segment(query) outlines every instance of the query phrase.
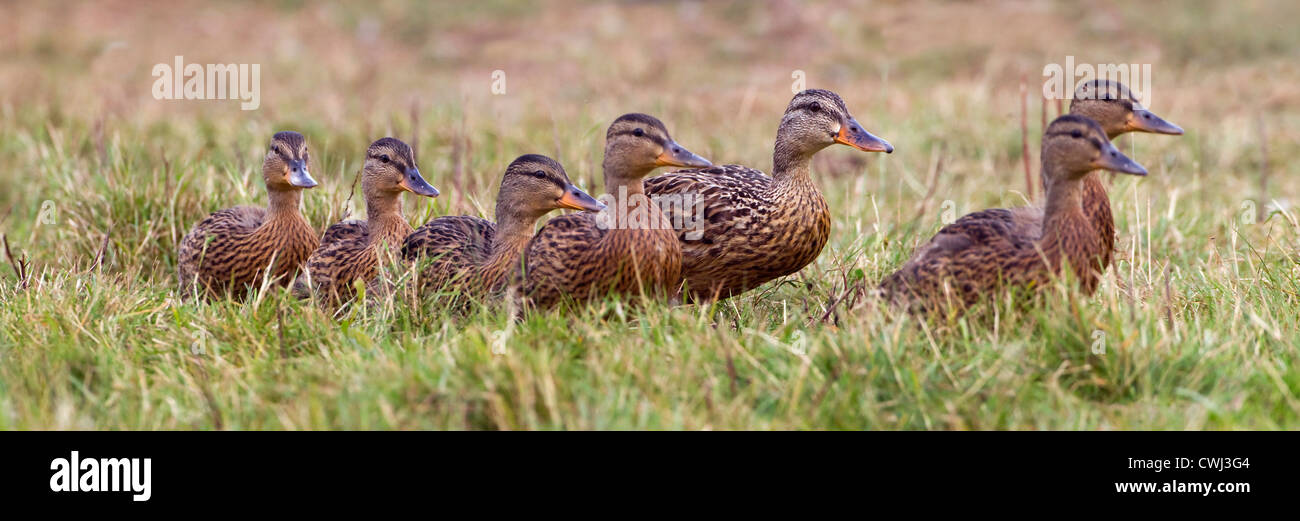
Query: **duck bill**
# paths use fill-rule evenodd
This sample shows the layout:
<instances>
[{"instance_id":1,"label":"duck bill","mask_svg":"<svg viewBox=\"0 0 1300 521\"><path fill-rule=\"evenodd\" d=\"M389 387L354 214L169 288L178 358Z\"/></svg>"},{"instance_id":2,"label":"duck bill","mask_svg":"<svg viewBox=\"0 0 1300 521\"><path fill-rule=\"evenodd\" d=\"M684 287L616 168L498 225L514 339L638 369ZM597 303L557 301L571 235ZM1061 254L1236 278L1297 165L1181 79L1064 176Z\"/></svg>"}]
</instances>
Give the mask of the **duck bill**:
<instances>
[{"instance_id":1,"label":"duck bill","mask_svg":"<svg viewBox=\"0 0 1300 521\"><path fill-rule=\"evenodd\" d=\"M294 160L289 163L288 180L289 184L296 187L305 188L312 188L318 184L310 175L304 160Z\"/></svg>"},{"instance_id":2,"label":"duck bill","mask_svg":"<svg viewBox=\"0 0 1300 521\"><path fill-rule=\"evenodd\" d=\"M421 175L417 168L407 169L399 185L403 189L418 195L430 197L437 197L440 192L426 181Z\"/></svg>"},{"instance_id":3,"label":"duck bill","mask_svg":"<svg viewBox=\"0 0 1300 521\"><path fill-rule=\"evenodd\" d=\"M698 155L691 152L676 142L669 141L665 147L664 152L657 157L655 163L656 166L663 166L701 168L712 166L710 161Z\"/></svg>"},{"instance_id":4,"label":"duck bill","mask_svg":"<svg viewBox=\"0 0 1300 521\"><path fill-rule=\"evenodd\" d=\"M1142 176L1146 176L1148 173L1146 169L1128 157L1119 152L1112 144L1107 144L1107 147L1102 151L1102 155L1093 163L1092 167L1128 174Z\"/></svg>"},{"instance_id":5,"label":"duck bill","mask_svg":"<svg viewBox=\"0 0 1300 521\"><path fill-rule=\"evenodd\" d=\"M867 152L877 152L892 153L894 147L884 139L873 135L866 131L855 119L850 117L847 123L842 125L834 140L837 143L849 146Z\"/></svg>"},{"instance_id":6,"label":"duck bill","mask_svg":"<svg viewBox=\"0 0 1300 521\"><path fill-rule=\"evenodd\" d=\"M1181 127L1165 120L1148 110L1142 109L1136 109L1129 115L1126 126L1129 131L1134 131L1173 135L1181 135L1185 132Z\"/></svg>"},{"instance_id":7,"label":"duck bill","mask_svg":"<svg viewBox=\"0 0 1300 521\"><path fill-rule=\"evenodd\" d=\"M607 206L600 202L575 186L569 184L563 196L558 199L557 204L560 208L598 212L603 211Z\"/></svg>"}]
</instances>

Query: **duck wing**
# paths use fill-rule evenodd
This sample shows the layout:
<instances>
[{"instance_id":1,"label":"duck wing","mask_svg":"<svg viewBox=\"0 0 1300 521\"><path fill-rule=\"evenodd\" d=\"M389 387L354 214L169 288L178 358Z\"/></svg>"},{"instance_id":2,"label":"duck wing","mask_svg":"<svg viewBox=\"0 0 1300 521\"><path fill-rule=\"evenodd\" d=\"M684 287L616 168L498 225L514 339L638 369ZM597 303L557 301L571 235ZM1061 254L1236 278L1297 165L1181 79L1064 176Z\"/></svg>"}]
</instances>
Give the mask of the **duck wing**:
<instances>
[{"instance_id":1,"label":"duck wing","mask_svg":"<svg viewBox=\"0 0 1300 521\"><path fill-rule=\"evenodd\" d=\"M346 220L330 226L325 232L316 251L312 253L307 262L307 270L312 284L325 295L350 295L350 286L353 280L358 279L368 280L375 275L377 261L369 245L369 228L366 221L358 220ZM295 288L295 293L299 293L301 288Z\"/></svg>"},{"instance_id":2,"label":"duck wing","mask_svg":"<svg viewBox=\"0 0 1300 521\"><path fill-rule=\"evenodd\" d=\"M178 277L182 293L189 293L196 280L206 285L226 284L236 282L239 257L245 248L251 235L266 219L266 208L247 206L239 206L212 213L199 222L181 241L178 256Z\"/></svg>"},{"instance_id":3,"label":"duck wing","mask_svg":"<svg viewBox=\"0 0 1300 521\"><path fill-rule=\"evenodd\" d=\"M602 274L600 256L597 246L609 230L599 225L594 214L587 212L581 212L559 216L549 220L528 243L523 254L524 273L523 291L537 306L546 307L553 305L567 295L577 300L585 299Z\"/></svg>"},{"instance_id":4,"label":"duck wing","mask_svg":"<svg viewBox=\"0 0 1300 521\"><path fill-rule=\"evenodd\" d=\"M431 220L418 228L404 239L401 249L402 259L411 262L420 261L428 263L420 271L421 286L439 288L465 275L469 270L486 262L491 254L493 241L496 233L496 223L478 217L466 216L446 216Z\"/></svg>"},{"instance_id":5,"label":"duck wing","mask_svg":"<svg viewBox=\"0 0 1300 521\"><path fill-rule=\"evenodd\" d=\"M647 193L658 199L672 194L683 197L687 203L679 206L662 205L675 227L680 225L678 234L683 252L683 270L688 286L697 297L725 297L747 291L776 278L797 272L816 258L829 238L829 211L824 199L817 195L795 202L799 207L785 212L769 195L774 179L761 171L741 165L723 165L704 169L676 171L646 180Z\"/></svg>"},{"instance_id":6,"label":"duck wing","mask_svg":"<svg viewBox=\"0 0 1300 521\"><path fill-rule=\"evenodd\" d=\"M879 289L892 301L926 308L938 301L952 298L963 305L969 305L1016 273L1034 268L1038 254L1036 241L1042 237L1041 210L1032 206L1012 209L991 209L969 214L944 227L929 241L918 248L903 266L880 283Z\"/></svg>"}]
</instances>

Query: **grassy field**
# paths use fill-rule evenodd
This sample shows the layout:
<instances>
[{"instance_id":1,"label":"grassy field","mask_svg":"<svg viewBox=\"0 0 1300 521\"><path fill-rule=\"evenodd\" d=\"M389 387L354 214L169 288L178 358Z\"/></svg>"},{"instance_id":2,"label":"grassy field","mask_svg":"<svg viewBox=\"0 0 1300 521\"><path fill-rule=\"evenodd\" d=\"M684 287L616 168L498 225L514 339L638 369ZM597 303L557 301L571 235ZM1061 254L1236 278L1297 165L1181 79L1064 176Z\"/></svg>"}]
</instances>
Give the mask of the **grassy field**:
<instances>
[{"instance_id":1,"label":"grassy field","mask_svg":"<svg viewBox=\"0 0 1300 521\"><path fill-rule=\"evenodd\" d=\"M372 2L346 7L302 3L6 4L0 35L0 226L13 256L0 263L0 429L1300 429L1300 228L1293 203L1300 196L1300 33L1290 26L1300 13L1294 1L1271 2L1088 3L766 2L606 4L568 1L539 12L523 3L484 1L453 11L417 3ZM363 207L353 184L366 144L390 134L417 146L419 167L444 196L405 203L413 225L446 213L488 216L504 166L524 152L559 158L579 186L600 194L603 129L619 114L641 110L663 119L678 142L715 161L770 169L773 134L800 70L809 86L836 90L867 129L898 147L888 156L832 147L818 155L813 172L833 211L832 240L817 262L798 273L715 307L597 303L578 313L533 313L516 322L503 307L457 314L395 297L336 319L275 289L241 302L182 303L174 286L177 242L206 213L238 204L266 204L259 163L272 132L294 128L309 137L318 187L305 193L304 212L318 230ZM1114 178L1110 195L1119 230L1117 262L1091 298L1060 283L1027 306L1006 299L955 319L922 321L883 310L860 292L889 273L950 217L987 207L1023 204L1028 196L1021 156L1021 87L1027 88L1030 156L1037 172L1037 134L1058 108L1039 99L1044 64L1152 63L1151 109L1188 130L1182 137L1139 135L1118 139L1121 149L1152 171L1147 179ZM187 63L261 63L261 108L242 112L236 101L159 101L150 96L152 66L181 54ZM496 70L505 72L505 94L491 91Z\"/></svg>"}]
</instances>

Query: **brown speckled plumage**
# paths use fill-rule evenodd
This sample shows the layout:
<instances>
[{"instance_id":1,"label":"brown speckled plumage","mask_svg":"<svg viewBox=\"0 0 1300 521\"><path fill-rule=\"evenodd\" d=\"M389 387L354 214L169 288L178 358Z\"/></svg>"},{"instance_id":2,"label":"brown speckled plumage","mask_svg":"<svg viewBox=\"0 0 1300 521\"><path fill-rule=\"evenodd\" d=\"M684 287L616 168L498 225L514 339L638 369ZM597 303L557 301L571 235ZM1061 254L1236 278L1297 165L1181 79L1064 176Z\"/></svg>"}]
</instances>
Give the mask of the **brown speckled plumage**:
<instances>
[{"instance_id":1,"label":"brown speckled plumage","mask_svg":"<svg viewBox=\"0 0 1300 521\"><path fill-rule=\"evenodd\" d=\"M548 307L568 298L579 302L613 293L662 298L675 294L681 283L681 249L671 223L659 208L644 193L643 178L658 166L709 166L708 161L691 153L672 140L661 121L643 114L627 114L617 119L608 129L603 166L609 208L600 214L585 212L561 216L550 220L529 243L524 254L525 274L522 291L535 306Z\"/></svg>"},{"instance_id":2,"label":"brown speckled plumage","mask_svg":"<svg viewBox=\"0 0 1300 521\"><path fill-rule=\"evenodd\" d=\"M204 294L214 296L228 293L238 297L243 295L247 287L261 285L266 276L273 285L286 286L293 279L318 243L315 232L299 211L302 189L316 185L307 173L309 162L308 148L302 135L295 132L279 132L273 137L263 164L263 173L269 196L268 208L242 206L218 211L204 218L181 240L178 258L178 276L182 294L191 294L197 284Z\"/></svg>"},{"instance_id":3,"label":"brown speckled plumage","mask_svg":"<svg viewBox=\"0 0 1300 521\"><path fill-rule=\"evenodd\" d=\"M561 208L598 210L603 206L573 185L562 166L548 157L532 154L519 157L509 165L503 177L497 199L496 212L497 223L473 216L448 216L431 220L407 236L402 247L402 255L405 260L425 263L420 272L420 284L423 289L456 292L475 298L496 297L508 283L517 283L521 267L522 252L532 237L536 222L548 212Z\"/></svg>"},{"instance_id":4,"label":"brown speckled plumage","mask_svg":"<svg viewBox=\"0 0 1300 521\"><path fill-rule=\"evenodd\" d=\"M1110 140L1129 132L1147 132L1169 134L1182 134L1182 129L1163 120L1141 107L1133 93L1124 84L1103 80L1095 80L1081 84L1074 94L1069 113L1090 118L1099 124ZM1099 172L1090 172L1081 182L1083 210L1099 239L1085 253L1090 266L1099 274L1104 274L1112 263L1115 243L1116 230L1106 187ZM958 235L971 222L983 222L989 219L1007 219L1007 225L1022 237L1028 230L1042 230L1044 212L1042 207L1037 205L1006 210L998 209L968 215L945 228L949 234ZM1044 170L1042 174L1043 187L1050 188L1050 180Z\"/></svg>"},{"instance_id":5,"label":"brown speckled plumage","mask_svg":"<svg viewBox=\"0 0 1300 521\"><path fill-rule=\"evenodd\" d=\"M401 193L405 191L436 198L438 193L420 175L409 145L393 138L383 138L372 144L367 151L362 174L362 188L367 208L366 221L347 220L328 227L319 246L311 255L307 263L310 286L327 302L339 302L354 297L354 281L363 281L372 288L380 266L393 261L403 241L413 229L402 215ZM294 291L301 297L309 294L307 280L300 280Z\"/></svg>"},{"instance_id":6,"label":"brown speckled plumage","mask_svg":"<svg viewBox=\"0 0 1300 521\"><path fill-rule=\"evenodd\" d=\"M890 145L862 129L838 95L824 90L806 90L794 96L777 130L773 176L738 164L673 172L647 179L646 189L652 196L689 195L703 198L703 230L688 225L678 230L687 288L695 299L725 298L742 293L773 279L797 272L816 259L828 240L831 223L829 207L809 175L810 162L815 153L837 142L868 151L893 151ZM676 223L692 223L693 205L669 206L669 218Z\"/></svg>"},{"instance_id":7,"label":"brown speckled plumage","mask_svg":"<svg viewBox=\"0 0 1300 521\"><path fill-rule=\"evenodd\" d=\"M1099 275L1092 265L1101 241L1083 204L1083 180L1097 167L1145 176L1145 171L1115 149L1097 123L1081 116L1067 115L1057 119L1047 128L1042 145L1043 170L1051 179L1042 225L1036 229L1022 216L1010 210L996 209L971 214L944 228L929 242L919 248L904 266L881 283L880 288L887 298L917 311L943 309L952 306L962 309L1007 287L1033 288L1042 286L1061 274L1063 266L1069 265L1075 279L1088 292L1095 288Z\"/></svg>"},{"instance_id":8,"label":"brown speckled plumage","mask_svg":"<svg viewBox=\"0 0 1300 521\"><path fill-rule=\"evenodd\" d=\"M646 185L656 194L696 194L704 199L702 229L688 227L678 230L678 237L683 251L686 283L691 294L697 298L728 297L745 292L773 279L797 272L818 257L828 240L831 226L831 218L828 205L805 171L783 182L760 171L740 165L724 165L707 169L677 172L652 178Z\"/></svg>"}]
</instances>

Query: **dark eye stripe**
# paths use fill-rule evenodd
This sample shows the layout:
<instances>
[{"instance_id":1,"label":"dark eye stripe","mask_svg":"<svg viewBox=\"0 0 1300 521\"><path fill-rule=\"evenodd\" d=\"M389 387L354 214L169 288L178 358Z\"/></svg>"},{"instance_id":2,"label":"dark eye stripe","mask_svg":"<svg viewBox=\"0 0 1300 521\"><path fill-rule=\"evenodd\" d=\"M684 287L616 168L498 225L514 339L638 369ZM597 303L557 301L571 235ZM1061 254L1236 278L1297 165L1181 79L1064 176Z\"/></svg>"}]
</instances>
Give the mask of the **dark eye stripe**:
<instances>
[{"instance_id":1,"label":"dark eye stripe","mask_svg":"<svg viewBox=\"0 0 1300 521\"><path fill-rule=\"evenodd\" d=\"M667 141L661 136L649 133L645 133L641 136L636 136L633 131L629 130L627 131L619 131L614 133L613 136L617 136L624 135L636 137L647 138L662 146L666 145Z\"/></svg>"},{"instance_id":2,"label":"dark eye stripe","mask_svg":"<svg viewBox=\"0 0 1300 521\"><path fill-rule=\"evenodd\" d=\"M817 102L810 102L801 106L800 109L810 112L820 112L825 110L825 105ZM818 109L816 111L812 108L817 105Z\"/></svg>"}]
</instances>

